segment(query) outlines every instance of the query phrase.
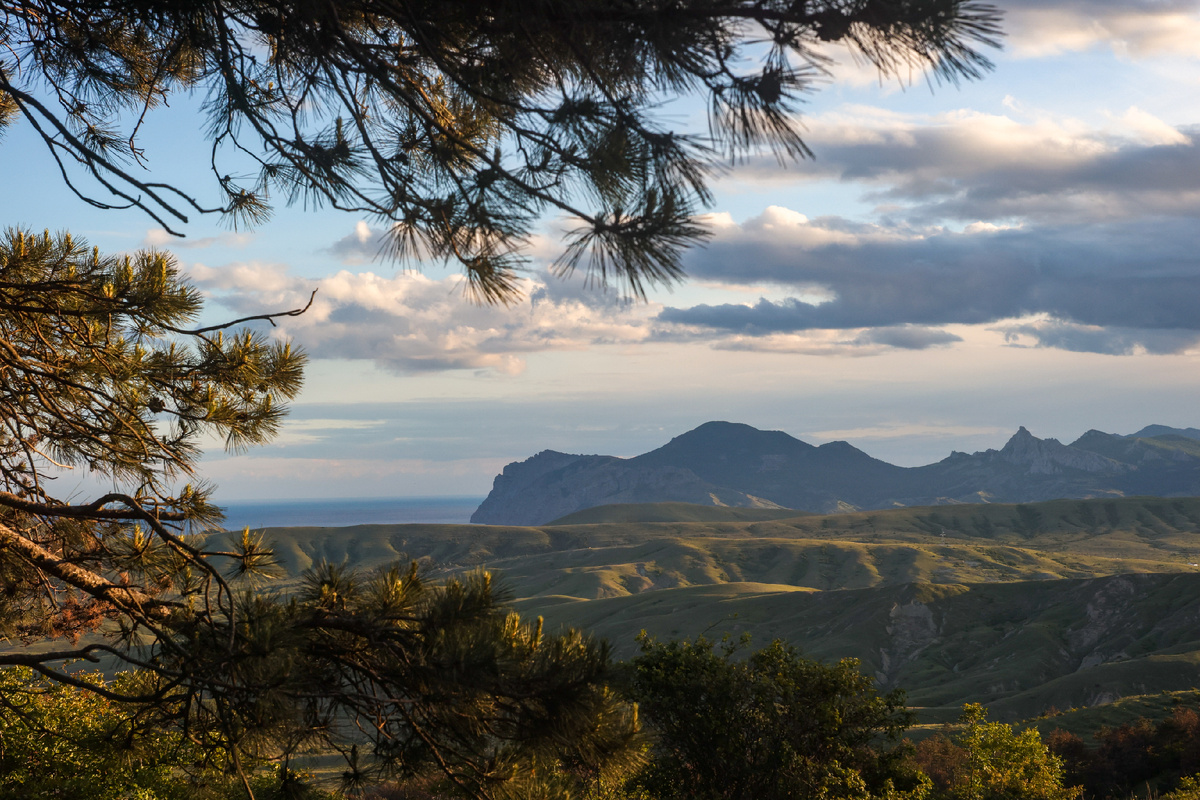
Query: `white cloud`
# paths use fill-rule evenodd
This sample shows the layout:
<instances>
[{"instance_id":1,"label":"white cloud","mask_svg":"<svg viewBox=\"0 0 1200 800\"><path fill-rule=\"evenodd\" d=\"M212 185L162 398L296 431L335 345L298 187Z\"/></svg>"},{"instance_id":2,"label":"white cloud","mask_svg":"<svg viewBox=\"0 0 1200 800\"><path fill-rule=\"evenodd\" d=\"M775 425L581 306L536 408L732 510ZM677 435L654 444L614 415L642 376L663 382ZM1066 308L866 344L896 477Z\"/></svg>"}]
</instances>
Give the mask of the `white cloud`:
<instances>
[{"instance_id":1,"label":"white cloud","mask_svg":"<svg viewBox=\"0 0 1200 800\"><path fill-rule=\"evenodd\" d=\"M316 498L335 496L351 491L357 496L392 496L442 494L451 486L460 494L485 494L493 478L506 463L506 458L475 458L462 454L457 457L440 460L389 457L385 458L292 458L273 456L242 456L210 459L205 462L205 475L222 487L222 496L229 497Z\"/></svg>"},{"instance_id":2,"label":"white cloud","mask_svg":"<svg viewBox=\"0 0 1200 800\"><path fill-rule=\"evenodd\" d=\"M281 332L293 338L315 358L367 359L395 372L411 372L453 369L478 369L505 375L518 375L525 367L524 355L532 352L579 349L598 344L631 344L650 338L650 323L659 307L606 301L604 297L556 297L541 277L524 279L523 291L538 300L511 308L472 304L464 296L465 279L459 276L436 280L420 274L404 273L388 278L369 272L342 271L318 280L291 277L281 265L234 264L219 268L196 265L191 271L195 282L203 288L223 290L216 300L242 314L302 306L314 289L318 291L310 310L302 316L277 320Z\"/></svg>"},{"instance_id":3,"label":"white cloud","mask_svg":"<svg viewBox=\"0 0 1200 800\"><path fill-rule=\"evenodd\" d=\"M936 422L905 422L896 424L814 431L806 435L817 439L832 440L882 440L903 438L915 436L946 437L1005 436L1013 432L1000 426L983 426Z\"/></svg>"},{"instance_id":4,"label":"white cloud","mask_svg":"<svg viewBox=\"0 0 1200 800\"><path fill-rule=\"evenodd\" d=\"M1045 2L1041 0L1011 0L1006 7L1007 44L1017 58L1044 58L1105 47L1121 57L1142 59L1165 55L1200 56L1200 16L1197 12L1197 3L1187 0L1107 2L1080 0L1069 2Z\"/></svg>"},{"instance_id":5,"label":"white cloud","mask_svg":"<svg viewBox=\"0 0 1200 800\"><path fill-rule=\"evenodd\" d=\"M352 265L360 264L377 259L385 245L386 238L383 232L373 230L365 220L359 220L355 225L354 230L337 241L327 249L345 264Z\"/></svg>"},{"instance_id":6,"label":"white cloud","mask_svg":"<svg viewBox=\"0 0 1200 800\"><path fill-rule=\"evenodd\" d=\"M989 222L981 221L977 221L964 226L963 233L968 234L991 233L1018 228L1021 226L1001 225L997 225Z\"/></svg>"},{"instance_id":7,"label":"white cloud","mask_svg":"<svg viewBox=\"0 0 1200 800\"><path fill-rule=\"evenodd\" d=\"M1189 144L1191 140L1189 136L1155 116L1133 105L1121 115L1115 118L1122 128L1136 135L1137 138L1149 145L1182 145Z\"/></svg>"},{"instance_id":8,"label":"white cloud","mask_svg":"<svg viewBox=\"0 0 1200 800\"><path fill-rule=\"evenodd\" d=\"M263 299L271 300L292 292L296 286L295 280L287 274L287 266L283 264L252 261L250 262L236 262L219 267L210 267L200 262L195 262L185 268L196 284L206 289L247 291L267 296Z\"/></svg>"},{"instance_id":9,"label":"white cloud","mask_svg":"<svg viewBox=\"0 0 1200 800\"><path fill-rule=\"evenodd\" d=\"M287 418L280 432L272 441L274 445L284 447L316 444L344 434L349 431L361 431L378 429L387 424L387 420L331 419L305 419Z\"/></svg>"},{"instance_id":10,"label":"white cloud","mask_svg":"<svg viewBox=\"0 0 1200 800\"><path fill-rule=\"evenodd\" d=\"M720 350L815 356L847 356L856 357L875 356L897 350L923 350L935 347L945 347L961 341L961 337L940 329L921 326L896 326L850 330L815 329L792 333L736 334L712 338L712 348Z\"/></svg>"}]
</instances>

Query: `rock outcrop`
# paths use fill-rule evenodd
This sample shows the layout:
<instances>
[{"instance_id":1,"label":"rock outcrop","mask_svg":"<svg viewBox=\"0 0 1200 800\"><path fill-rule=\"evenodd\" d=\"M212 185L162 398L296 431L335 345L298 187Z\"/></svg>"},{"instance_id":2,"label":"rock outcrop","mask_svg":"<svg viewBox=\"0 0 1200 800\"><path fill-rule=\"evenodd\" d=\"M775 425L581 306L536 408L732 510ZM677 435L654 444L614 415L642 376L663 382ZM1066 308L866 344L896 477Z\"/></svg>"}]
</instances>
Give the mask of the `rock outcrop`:
<instances>
[{"instance_id":1,"label":"rock outcrop","mask_svg":"<svg viewBox=\"0 0 1200 800\"><path fill-rule=\"evenodd\" d=\"M1063 445L1056 439L1037 439L1022 425L999 452L1002 459L1012 464L1025 467L1030 475L1049 475L1060 474L1065 470L1075 470L1094 473L1118 473L1124 471L1124 467L1117 461L1089 451Z\"/></svg>"}]
</instances>

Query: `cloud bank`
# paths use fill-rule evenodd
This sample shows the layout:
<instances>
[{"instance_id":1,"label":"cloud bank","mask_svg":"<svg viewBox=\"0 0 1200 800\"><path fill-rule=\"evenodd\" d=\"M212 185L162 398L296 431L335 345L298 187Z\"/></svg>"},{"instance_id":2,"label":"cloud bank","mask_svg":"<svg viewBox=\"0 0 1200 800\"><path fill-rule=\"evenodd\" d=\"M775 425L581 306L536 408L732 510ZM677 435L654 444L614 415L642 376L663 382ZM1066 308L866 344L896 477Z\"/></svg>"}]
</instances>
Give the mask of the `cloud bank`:
<instances>
[{"instance_id":1,"label":"cloud bank","mask_svg":"<svg viewBox=\"0 0 1200 800\"><path fill-rule=\"evenodd\" d=\"M747 304L710 304L664 309L659 320L701 331L724 331L767 349L777 348L779 335L822 330L859 330L853 341L927 347L954 343L944 325L994 325L1006 320L1026 320L999 326L1012 343L1109 354L1178 353L1196 348L1200 335L1200 152L1193 129L1176 129L1133 107L1114 117L1103 131L1044 117L1028 120L965 111L922 118L855 107L814 119L809 133L820 160L786 173L763 163L748 164L738 178L768 187L783 177L861 185L864 197L877 206L871 222L832 216L813 218L775 205L740 223L721 213L710 218L715 234L710 245L687 255L689 273L704 281L765 284L792 288L793 298ZM802 299L816 292L828 300ZM903 339L885 331L906 331Z\"/></svg>"},{"instance_id":2,"label":"cloud bank","mask_svg":"<svg viewBox=\"0 0 1200 800\"><path fill-rule=\"evenodd\" d=\"M291 337L315 358L367 359L392 372L408 373L458 369L474 369L513 375L524 370L524 356L532 352L578 349L598 344L629 344L647 340L651 334L649 324L659 307L624 303L599 295L555 294L554 287L534 278L526 279L525 291L534 301L516 308L475 305L465 298L463 277L436 280L409 272L386 278L370 272L341 271L319 280L290 276L284 264L236 263L217 268L198 264L189 268L194 281L235 313L247 315L302 306L313 290L317 291L311 310L300 317L280 320L280 332Z\"/></svg>"},{"instance_id":3,"label":"cloud bank","mask_svg":"<svg viewBox=\"0 0 1200 800\"><path fill-rule=\"evenodd\" d=\"M472 305L464 299L461 277L437 280L408 272L391 277L345 270L318 280L296 278L280 265L251 262L191 267L195 280L238 314L303 305L312 289L319 290L313 310L283 327L316 358L366 359L399 373L465 369L518 375L529 353L648 343L700 343L721 349L806 354L868 355L887 351L955 347L963 338L947 326L979 326L998 333L1013 347L1029 346L1118 355L1190 352L1200 344L1200 163L1199 128L1175 128L1134 106L1112 116L1103 128L1018 109L1010 116L959 111L925 117L851 106L809 120L809 138L820 159L783 172L772 162L751 162L735 170L736 180L770 189L784 179L857 185L875 210L865 219L813 217L776 205L742 221L720 212L706 217L715 234L707 246L685 254L686 271L699 282L728 287L773 286L774 299L686 305L632 304L531 272L523 286L530 302L511 309ZM376 256L381 235L362 222L324 251L351 265ZM552 256L547 240L538 240L539 256Z\"/></svg>"},{"instance_id":4,"label":"cloud bank","mask_svg":"<svg viewBox=\"0 0 1200 800\"><path fill-rule=\"evenodd\" d=\"M1196 302L1200 289L1200 232L1191 220L1128 221L1099 228L1060 226L1001 229L978 226L970 232L896 225L861 225L838 218L803 219L786 210L773 207L742 224L721 227L708 247L689 255L689 271L701 278L769 282L806 289L816 284L834 298L818 304L799 300L668 308L659 316L662 321L760 334L790 331L909 325L983 324L1041 313L1078 324L1153 330L1174 329L1200 331Z\"/></svg>"}]
</instances>

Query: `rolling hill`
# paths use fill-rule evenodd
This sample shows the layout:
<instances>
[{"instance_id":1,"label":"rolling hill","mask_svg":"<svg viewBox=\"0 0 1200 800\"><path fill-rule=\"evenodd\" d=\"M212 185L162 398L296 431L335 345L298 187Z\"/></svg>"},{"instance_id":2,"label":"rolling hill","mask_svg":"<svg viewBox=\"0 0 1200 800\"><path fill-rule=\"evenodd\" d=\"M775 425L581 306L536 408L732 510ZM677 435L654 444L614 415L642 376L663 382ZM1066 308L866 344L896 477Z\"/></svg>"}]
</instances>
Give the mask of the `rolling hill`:
<instances>
[{"instance_id":1,"label":"rolling hill","mask_svg":"<svg viewBox=\"0 0 1200 800\"><path fill-rule=\"evenodd\" d=\"M485 568L495 573L522 614L543 616L547 625L584 628L609 639L618 657L632 656L640 629L660 637L751 633L759 644L779 636L822 658L855 657L887 687L900 686L936 720L967 700L986 701L1001 718L1028 717L1049 709L1093 705L1147 692L1193 688L1200 666L1200 498L1127 498L1112 500L1063 500L1032 504L958 505L825 515L800 515L774 510L675 505L598 507L544 526L376 525L343 528L281 528L267 531L289 582L321 558L368 569L398 560L419 560L433 576Z\"/></svg>"}]
</instances>

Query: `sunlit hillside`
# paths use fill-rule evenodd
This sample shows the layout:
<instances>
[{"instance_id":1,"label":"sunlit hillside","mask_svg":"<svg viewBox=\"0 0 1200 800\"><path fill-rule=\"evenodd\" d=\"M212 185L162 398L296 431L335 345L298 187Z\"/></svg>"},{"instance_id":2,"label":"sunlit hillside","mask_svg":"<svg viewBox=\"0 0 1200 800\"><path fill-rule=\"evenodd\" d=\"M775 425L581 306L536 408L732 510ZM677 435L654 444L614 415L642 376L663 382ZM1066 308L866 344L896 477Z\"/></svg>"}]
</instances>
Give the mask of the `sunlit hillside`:
<instances>
[{"instance_id":1,"label":"sunlit hillside","mask_svg":"<svg viewBox=\"0 0 1200 800\"><path fill-rule=\"evenodd\" d=\"M750 633L758 643L781 637L822 658L856 657L885 685L902 687L934 718L967 700L986 701L1005 716L1033 716L1047 709L1093 705L1147 692L1191 688L1200 660L1200 499L1135 498L1012 505L961 505L821 516L760 509L729 509L671 504L596 508L546 526L370 525L346 528L287 528L266 530L285 574L280 589L320 559L366 570L397 561L419 561L432 577L485 568L493 573L522 614L544 616L547 625L580 627L607 638L621 658L634 654L639 630L662 638Z\"/></svg>"}]
</instances>

